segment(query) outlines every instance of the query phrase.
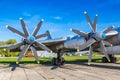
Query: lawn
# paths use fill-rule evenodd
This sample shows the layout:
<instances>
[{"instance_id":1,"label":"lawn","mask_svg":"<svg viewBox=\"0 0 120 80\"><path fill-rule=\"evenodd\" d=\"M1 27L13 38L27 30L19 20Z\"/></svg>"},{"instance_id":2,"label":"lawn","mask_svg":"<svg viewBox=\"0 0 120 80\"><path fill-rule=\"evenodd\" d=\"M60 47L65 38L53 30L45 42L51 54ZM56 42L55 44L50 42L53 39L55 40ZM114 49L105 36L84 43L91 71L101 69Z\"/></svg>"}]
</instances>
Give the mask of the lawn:
<instances>
[{"instance_id":1,"label":"lawn","mask_svg":"<svg viewBox=\"0 0 120 80\"><path fill-rule=\"evenodd\" d=\"M66 63L74 63L83 62L87 62L88 60L88 56L64 56ZM17 57L6 57L4 58L0 58L0 64L8 64L15 63L17 61ZM28 64L32 63L36 64L35 58L33 57L23 57L20 63L23 64ZM52 57L50 58L43 58L39 57L40 62L43 64L47 63L51 63L52 59ZM102 56L93 56L92 58L92 62L101 62L102 58ZM120 57L117 57L117 60L120 60Z\"/></svg>"}]
</instances>

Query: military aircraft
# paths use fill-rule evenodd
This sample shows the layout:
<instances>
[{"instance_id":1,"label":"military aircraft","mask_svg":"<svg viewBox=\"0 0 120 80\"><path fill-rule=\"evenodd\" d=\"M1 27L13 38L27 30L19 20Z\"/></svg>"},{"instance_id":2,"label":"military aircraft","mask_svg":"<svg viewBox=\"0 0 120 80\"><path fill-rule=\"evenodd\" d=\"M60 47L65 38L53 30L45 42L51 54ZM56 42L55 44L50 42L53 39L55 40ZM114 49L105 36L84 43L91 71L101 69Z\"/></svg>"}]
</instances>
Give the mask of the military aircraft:
<instances>
[{"instance_id":1,"label":"military aircraft","mask_svg":"<svg viewBox=\"0 0 120 80\"><path fill-rule=\"evenodd\" d=\"M36 50L45 50L49 52L53 52L57 53L57 58L53 58L53 60L52 61L55 66L56 64L60 65L64 64L64 58L62 58L62 54L63 56L64 52L75 51L83 50L88 47L90 47L89 52L90 52L89 57L89 62L91 62L92 52L93 47L96 47L100 48L97 46L96 45L97 44L101 43L100 44L100 46L101 49L109 61L109 57L106 52L106 47L104 45L103 40L107 39L108 36L108 38L116 35L119 33L115 33L111 30L113 30L113 28L112 26L106 29L102 32L98 33L97 31L96 33L97 16L97 14L94 21L94 23L92 23L89 17L86 12L84 13L89 23L92 30L93 31L88 33L82 32L81 31L74 29L70 29L74 32L78 34L78 35L71 37L65 37L61 38L51 39L51 37L48 32L44 33L45 34L37 35L37 34L43 22L43 19L39 22L37 26L34 30L32 34L30 35L24 22L22 18L20 18L20 20L23 30L24 33L21 32L16 29L9 26L6 26L6 28L7 28L11 31L19 35L23 40L22 42L12 45L8 46L6 46L2 47L8 49L6 50L15 51L21 51L17 61L16 63L18 64L20 61L22 57L29 49L30 48L36 59L37 63L39 63L38 55L37 54ZM38 39L48 36L49 34L49 39L37 42L39 41L36 40L40 40ZM111 34L108 32L112 31L113 33Z\"/></svg>"},{"instance_id":2,"label":"military aircraft","mask_svg":"<svg viewBox=\"0 0 120 80\"><path fill-rule=\"evenodd\" d=\"M89 47L89 54L88 63L90 63L92 58L92 53L95 49L96 51L98 47L100 52L101 50L103 54L104 52L105 57L103 57L103 62L114 62L116 58L112 55L108 55L108 54L112 54L118 52L118 50L116 50L120 47L119 46L115 46L116 45L120 45L120 36L119 38L120 32L120 27L116 28L113 27L115 26L110 26L110 27L101 32L97 32L96 30L97 26L96 28L97 23L97 19L98 15L96 14L93 24L90 18L87 13L88 12L84 12L85 15L89 25L90 25L90 26L92 30L92 32L88 32L86 33L79 30L73 29L71 29L71 31L77 34L82 36L86 39L86 43L85 43L81 46L78 48L81 50L83 50ZM108 43L109 41L109 46L106 47L106 45L105 47L106 43ZM113 47L110 46L111 44L114 45ZM108 42L105 42L106 41ZM114 53L111 53L112 52Z\"/></svg>"}]
</instances>

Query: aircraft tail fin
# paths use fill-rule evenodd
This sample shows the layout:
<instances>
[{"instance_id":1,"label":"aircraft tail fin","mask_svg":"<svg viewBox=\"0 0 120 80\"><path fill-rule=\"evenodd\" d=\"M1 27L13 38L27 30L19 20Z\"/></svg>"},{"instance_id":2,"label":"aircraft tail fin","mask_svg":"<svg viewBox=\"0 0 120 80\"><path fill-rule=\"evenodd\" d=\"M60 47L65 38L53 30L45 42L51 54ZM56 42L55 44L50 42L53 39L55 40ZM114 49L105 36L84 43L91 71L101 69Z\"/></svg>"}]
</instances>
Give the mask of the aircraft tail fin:
<instances>
[{"instance_id":1,"label":"aircraft tail fin","mask_svg":"<svg viewBox=\"0 0 120 80\"><path fill-rule=\"evenodd\" d=\"M49 31L50 30L45 31L49 34L48 35L46 40L48 40L52 39L51 34Z\"/></svg>"}]
</instances>

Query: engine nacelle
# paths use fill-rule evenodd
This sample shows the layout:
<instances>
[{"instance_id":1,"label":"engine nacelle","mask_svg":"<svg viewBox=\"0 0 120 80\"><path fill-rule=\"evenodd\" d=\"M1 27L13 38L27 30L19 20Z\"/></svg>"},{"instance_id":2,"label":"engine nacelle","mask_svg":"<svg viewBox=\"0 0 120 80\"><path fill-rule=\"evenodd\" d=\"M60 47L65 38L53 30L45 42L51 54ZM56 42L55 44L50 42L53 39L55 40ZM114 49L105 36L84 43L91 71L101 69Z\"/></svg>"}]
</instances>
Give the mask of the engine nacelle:
<instances>
[{"instance_id":1,"label":"engine nacelle","mask_svg":"<svg viewBox=\"0 0 120 80\"><path fill-rule=\"evenodd\" d=\"M78 38L74 38L76 39L67 40L64 44L65 49L66 48L75 49L79 49L79 47L83 45L86 41L84 37L80 37Z\"/></svg>"},{"instance_id":2,"label":"engine nacelle","mask_svg":"<svg viewBox=\"0 0 120 80\"><path fill-rule=\"evenodd\" d=\"M109 54L120 54L120 46L114 46L110 47L106 47L108 55Z\"/></svg>"},{"instance_id":3,"label":"engine nacelle","mask_svg":"<svg viewBox=\"0 0 120 80\"><path fill-rule=\"evenodd\" d=\"M108 42L114 45L119 45L120 43L120 34L117 32L119 31L113 30L105 34L109 37L110 35L114 35L115 36L111 36L110 39L107 39Z\"/></svg>"},{"instance_id":4,"label":"engine nacelle","mask_svg":"<svg viewBox=\"0 0 120 80\"><path fill-rule=\"evenodd\" d=\"M99 42L99 40L107 38L105 37L107 36L103 33L97 33L96 32L95 37Z\"/></svg>"}]
</instances>

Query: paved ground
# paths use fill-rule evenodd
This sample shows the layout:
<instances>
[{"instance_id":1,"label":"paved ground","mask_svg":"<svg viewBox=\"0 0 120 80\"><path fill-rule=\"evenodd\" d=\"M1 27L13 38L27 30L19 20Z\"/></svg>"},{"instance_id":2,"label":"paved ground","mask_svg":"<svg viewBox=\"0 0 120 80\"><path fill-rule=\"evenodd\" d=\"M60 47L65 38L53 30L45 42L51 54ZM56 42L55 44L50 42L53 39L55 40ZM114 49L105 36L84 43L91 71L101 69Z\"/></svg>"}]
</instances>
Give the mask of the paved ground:
<instances>
[{"instance_id":1,"label":"paved ground","mask_svg":"<svg viewBox=\"0 0 120 80\"><path fill-rule=\"evenodd\" d=\"M22 65L10 65L10 67L7 66L9 65L0 65L0 80L119 80L120 78L120 63L116 64L106 63L102 64L104 63L93 63L93 65L91 66L87 66L87 64L83 63L79 64L67 64L62 67L61 68L49 65L40 65L36 64Z\"/></svg>"}]
</instances>

